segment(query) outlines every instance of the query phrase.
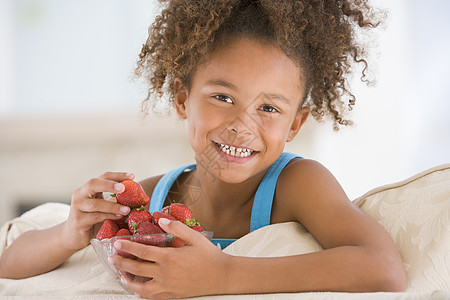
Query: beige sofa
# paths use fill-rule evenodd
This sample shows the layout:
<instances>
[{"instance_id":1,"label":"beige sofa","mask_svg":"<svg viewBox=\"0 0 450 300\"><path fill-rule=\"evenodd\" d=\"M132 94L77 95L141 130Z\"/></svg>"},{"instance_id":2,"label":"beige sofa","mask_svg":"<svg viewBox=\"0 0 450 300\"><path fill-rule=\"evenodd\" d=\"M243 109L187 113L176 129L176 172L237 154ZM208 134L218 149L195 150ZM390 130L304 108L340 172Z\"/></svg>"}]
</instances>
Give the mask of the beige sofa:
<instances>
[{"instance_id":1,"label":"beige sofa","mask_svg":"<svg viewBox=\"0 0 450 300\"><path fill-rule=\"evenodd\" d=\"M401 182L376 188L355 200L354 204L374 218L389 231L400 251L407 269L408 283L407 291L400 293L296 293L253 295L236 295L201 297L201 299L357 299L450 299L450 163L430 169ZM35 299L123 299L135 297L126 293L98 260L91 245L75 254L57 269L51 272L23 280L0 279L0 295L24 298L31 296ZM320 251L321 247L309 233L298 223L283 223L264 227L243 237L223 251L232 255L261 256L280 256ZM26 230L44 228L63 221L67 216L69 206L61 204L49 203L38 207L5 224L0 230L0 253L19 235Z\"/></svg>"}]
</instances>

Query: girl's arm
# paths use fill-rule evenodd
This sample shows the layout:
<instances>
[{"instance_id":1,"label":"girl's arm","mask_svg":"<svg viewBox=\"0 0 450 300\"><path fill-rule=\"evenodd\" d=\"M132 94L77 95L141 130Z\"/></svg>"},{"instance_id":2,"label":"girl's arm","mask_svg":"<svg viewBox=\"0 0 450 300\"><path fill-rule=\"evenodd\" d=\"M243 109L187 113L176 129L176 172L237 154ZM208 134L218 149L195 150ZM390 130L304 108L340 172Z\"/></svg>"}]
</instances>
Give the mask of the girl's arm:
<instances>
[{"instance_id":1,"label":"girl's arm","mask_svg":"<svg viewBox=\"0 0 450 300\"><path fill-rule=\"evenodd\" d=\"M62 223L53 227L42 230L36 230L28 231L22 234L7 248L0 258L0 277L4 278L19 279L34 276L51 270L57 267L69 257L78 250L67 248L64 242L63 234L65 223Z\"/></svg>"},{"instance_id":2,"label":"girl's arm","mask_svg":"<svg viewBox=\"0 0 450 300\"><path fill-rule=\"evenodd\" d=\"M183 297L213 294L269 293L282 292L323 291L367 292L380 291L404 291L406 281L405 271L400 255L388 233L375 221L352 205L339 185L331 174L319 164L311 161L299 161L288 166L279 179L273 211L277 212L272 217L275 221L282 216L301 222L325 249L314 253L286 257L268 258L235 257L224 254L200 235L177 222L172 222L168 225L160 224L163 229L176 235L189 242L187 246L180 248L166 248L150 247L126 241L121 242L122 250L154 262L142 263L114 256L110 259L116 266L130 273L155 278L147 283L134 282L128 277L124 278L126 285L140 295L154 298Z\"/></svg>"},{"instance_id":3,"label":"girl's arm","mask_svg":"<svg viewBox=\"0 0 450 300\"><path fill-rule=\"evenodd\" d=\"M378 223L352 204L341 187L331 173L318 163L310 160L299 160L287 166L280 176L278 183L272 218L275 223L281 222L284 216L299 222L311 233L324 249L323 251L290 257L263 259L231 258L236 262L230 263L233 283L226 286L242 290L248 284L256 288L262 276L254 275L269 270L273 276L261 286L266 291L336 291L359 292L386 291L401 291L405 289L406 277L404 266L400 255L391 237Z\"/></svg>"},{"instance_id":4,"label":"girl's arm","mask_svg":"<svg viewBox=\"0 0 450 300\"><path fill-rule=\"evenodd\" d=\"M17 279L29 277L47 272L57 267L73 254L88 245L95 233L94 226L107 219L118 219L129 212L129 208L116 203L105 201L102 196L102 192L118 193L124 189L123 185L117 183L126 179L132 179L134 175L122 173L106 173L100 177L92 179L73 193L69 216L65 222L50 228L42 230L34 230L23 233L6 249L0 258L0 277Z\"/></svg>"}]
</instances>

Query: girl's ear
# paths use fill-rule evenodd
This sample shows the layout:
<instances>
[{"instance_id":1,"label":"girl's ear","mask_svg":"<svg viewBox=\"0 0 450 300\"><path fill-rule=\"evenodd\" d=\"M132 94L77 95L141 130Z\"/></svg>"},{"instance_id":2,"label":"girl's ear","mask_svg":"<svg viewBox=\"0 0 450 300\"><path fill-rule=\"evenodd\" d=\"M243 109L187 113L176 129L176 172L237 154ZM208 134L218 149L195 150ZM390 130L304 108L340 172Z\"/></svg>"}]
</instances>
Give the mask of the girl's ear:
<instances>
[{"instance_id":1,"label":"girl's ear","mask_svg":"<svg viewBox=\"0 0 450 300\"><path fill-rule=\"evenodd\" d=\"M299 131L303 124L304 124L308 117L310 112L309 108L303 108L299 111L298 111L292 124L290 130L286 139L286 142L289 142L293 140Z\"/></svg>"},{"instance_id":2,"label":"girl's ear","mask_svg":"<svg viewBox=\"0 0 450 300\"><path fill-rule=\"evenodd\" d=\"M186 104L188 97L188 89L184 83L181 78L178 77L174 79L174 106L176 110L179 117L186 120L187 116Z\"/></svg>"}]
</instances>

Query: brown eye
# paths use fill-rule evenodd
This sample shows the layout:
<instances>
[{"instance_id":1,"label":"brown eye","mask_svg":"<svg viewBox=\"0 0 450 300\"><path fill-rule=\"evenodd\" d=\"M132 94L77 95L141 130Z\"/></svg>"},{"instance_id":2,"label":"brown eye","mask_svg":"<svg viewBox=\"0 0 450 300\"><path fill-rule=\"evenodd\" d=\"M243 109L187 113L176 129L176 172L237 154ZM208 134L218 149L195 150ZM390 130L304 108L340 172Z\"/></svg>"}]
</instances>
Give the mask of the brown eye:
<instances>
[{"instance_id":1,"label":"brown eye","mask_svg":"<svg viewBox=\"0 0 450 300\"><path fill-rule=\"evenodd\" d=\"M261 106L260 110L263 110L261 111L272 113L279 112L279 110L273 106L271 105L265 105Z\"/></svg>"},{"instance_id":2,"label":"brown eye","mask_svg":"<svg viewBox=\"0 0 450 300\"><path fill-rule=\"evenodd\" d=\"M229 103L233 103L233 102L230 97L222 94L217 95L213 96L220 101Z\"/></svg>"}]
</instances>

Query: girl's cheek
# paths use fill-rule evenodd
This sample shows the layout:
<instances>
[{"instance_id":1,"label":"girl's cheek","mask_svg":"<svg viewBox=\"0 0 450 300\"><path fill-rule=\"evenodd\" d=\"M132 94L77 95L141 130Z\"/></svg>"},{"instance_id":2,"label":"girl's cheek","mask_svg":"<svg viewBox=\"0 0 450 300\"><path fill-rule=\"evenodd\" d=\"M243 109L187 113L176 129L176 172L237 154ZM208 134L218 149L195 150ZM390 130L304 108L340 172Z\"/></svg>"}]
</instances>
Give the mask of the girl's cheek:
<instances>
[{"instance_id":1,"label":"girl's cheek","mask_svg":"<svg viewBox=\"0 0 450 300\"><path fill-rule=\"evenodd\" d=\"M284 122L276 122L275 120L271 120L267 122L266 121L265 133L269 138L274 139L280 139L284 141L285 142L288 136L290 131L290 125Z\"/></svg>"}]
</instances>

